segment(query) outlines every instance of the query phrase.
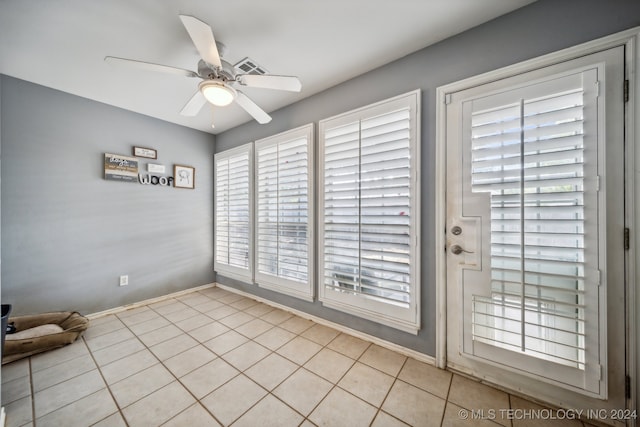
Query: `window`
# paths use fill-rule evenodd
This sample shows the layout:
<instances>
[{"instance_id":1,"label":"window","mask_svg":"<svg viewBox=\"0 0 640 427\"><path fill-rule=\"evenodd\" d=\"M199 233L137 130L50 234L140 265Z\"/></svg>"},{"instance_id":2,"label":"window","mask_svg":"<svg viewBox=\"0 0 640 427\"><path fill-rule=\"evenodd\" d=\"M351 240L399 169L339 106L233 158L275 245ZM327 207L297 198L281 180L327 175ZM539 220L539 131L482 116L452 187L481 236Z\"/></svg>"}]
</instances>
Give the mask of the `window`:
<instances>
[{"instance_id":1,"label":"window","mask_svg":"<svg viewBox=\"0 0 640 427\"><path fill-rule=\"evenodd\" d=\"M237 148L216 154L215 159L215 256L214 267L216 271L226 275L244 280L252 280L253 263L252 250L252 202L251 197L253 186L253 155L252 144L247 144Z\"/></svg>"},{"instance_id":2,"label":"window","mask_svg":"<svg viewBox=\"0 0 640 427\"><path fill-rule=\"evenodd\" d=\"M320 298L324 305L348 312L413 333L419 329L419 210L418 173L419 151L419 113L420 91L410 93L335 117L321 121L319 127L320 148L319 219L320 250L319 257Z\"/></svg>"},{"instance_id":3,"label":"window","mask_svg":"<svg viewBox=\"0 0 640 427\"><path fill-rule=\"evenodd\" d=\"M313 299L312 270L313 240L310 235L313 223L312 206L313 124L305 126L255 142L256 182L256 282L263 287L309 300Z\"/></svg>"}]
</instances>

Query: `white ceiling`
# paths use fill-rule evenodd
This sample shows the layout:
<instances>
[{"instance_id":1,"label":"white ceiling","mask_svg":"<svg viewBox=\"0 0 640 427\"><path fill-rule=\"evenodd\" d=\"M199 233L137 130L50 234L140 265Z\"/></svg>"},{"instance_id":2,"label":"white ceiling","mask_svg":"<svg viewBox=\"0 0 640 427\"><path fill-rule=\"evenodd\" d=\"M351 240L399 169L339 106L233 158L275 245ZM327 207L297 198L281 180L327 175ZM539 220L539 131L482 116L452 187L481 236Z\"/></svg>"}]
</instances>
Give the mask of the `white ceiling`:
<instances>
[{"instance_id":1,"label":"white ceiling","mask_svg":"<svg viewBox=\"0 0 640 427\"><path fill-rule=\"evenodd\" d=\"M226 60L233 64L248 56L272 73L299 76L303 86L301 94L264 89L248 88L242 90L267 112L273 111L527 4L534 0L178 0L0 0L0 73L206 132L218 133L253 119L237 105L217 109L212 113L216 128L211 128L212 110L205 107L197 117L183 117L178 113L197 88L198 79L109 65L103 60L106 55L136 59L193 70L197 70L198 54L178 16L184 14L197 17L212 26L216 38L227 46Z\"/></svg>"}]
</instances>

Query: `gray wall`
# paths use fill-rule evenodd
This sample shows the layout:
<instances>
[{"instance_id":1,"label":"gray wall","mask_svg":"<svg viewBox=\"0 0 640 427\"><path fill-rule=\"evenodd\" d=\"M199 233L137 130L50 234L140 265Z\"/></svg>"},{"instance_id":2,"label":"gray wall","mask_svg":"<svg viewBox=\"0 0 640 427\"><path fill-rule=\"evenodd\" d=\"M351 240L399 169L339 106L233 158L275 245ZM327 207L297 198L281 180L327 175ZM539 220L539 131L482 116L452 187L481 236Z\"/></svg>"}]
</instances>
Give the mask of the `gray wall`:
<instances>
[{"instance_id":1,"label":"gray wall","mask_svg":"<svg viewBox=\"0 0 640 427\"><path fill-rule=\"evenodd\" d=\"M379 337L430 355L435 355L436 308L435 293L434 234L435 148L436 101L435 92L437 87L446 84L640 25L640 0L540 0L533 4L427 48L288 107L273 113L273 121L268 125L249 123L218 135L216 139L216 150L220 151L292 128L312 122L418 88L422 89L422 178L421 182L422 200L422 329L417 337L322 307L320 303L307 303L217 275L218 281Z\"/></svg>"},{"instance_id":2,"label":"gray wall","mask_svg":"<svg viewBox=\"0 0 640 427\"><path fill-rule=\"evenodd\" d=\"M2 236L2 302L14 305L12 314L33 313L56 310L77 310L83 313L90 313L213 282L213 166L214 136L5 76L1 76L1 131L2 155L1 172ZM134 145L158 149L158 160L153 162L165 165L170 176L174 163L194 166L196 170L196 190L107 181L103 179L104 152L129 155ZM129 286L118 287L118 276L129 274ZM148 160L140 159L140 165L144 168Z\"/></svg>"}]
</instances>

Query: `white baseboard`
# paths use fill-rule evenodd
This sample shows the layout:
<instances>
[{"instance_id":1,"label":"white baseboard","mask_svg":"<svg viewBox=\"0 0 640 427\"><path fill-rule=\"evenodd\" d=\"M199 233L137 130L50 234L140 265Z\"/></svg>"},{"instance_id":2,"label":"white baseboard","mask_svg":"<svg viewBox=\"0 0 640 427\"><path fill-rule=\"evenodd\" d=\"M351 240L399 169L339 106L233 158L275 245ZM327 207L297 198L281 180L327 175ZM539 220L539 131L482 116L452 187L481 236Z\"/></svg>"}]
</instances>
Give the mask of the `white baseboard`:
<instances>
[{"instance_id":1,"label":"white baseboard","mask_svg":"<svg viewBox=\"0 0 640 427\"><path fill-rule=\"evenodd\" d=\"M118 313L143 306L159 302L164 300L181 296L194 292L210 288L215 287L217 283L211 283L204 285L187 289L166 295L149 299L134 303L86 315L90 320L109 315Z\"/></svg>"},{"instance_id":2,"label":"white baseboard","mask_svg":"<svg viewBox=\"0 0 640 427\"><path fill-rule=\"evenodd\" d=\"M347 327L307 313L257 296L253 294L242 291L232 287L216 283L216 287L259 301L267 305L289 312L298 316L332 328L345 333L380 346L428 364L435 366L435 358L431 356L376 337Z\"/></svg>"}]
</instances>

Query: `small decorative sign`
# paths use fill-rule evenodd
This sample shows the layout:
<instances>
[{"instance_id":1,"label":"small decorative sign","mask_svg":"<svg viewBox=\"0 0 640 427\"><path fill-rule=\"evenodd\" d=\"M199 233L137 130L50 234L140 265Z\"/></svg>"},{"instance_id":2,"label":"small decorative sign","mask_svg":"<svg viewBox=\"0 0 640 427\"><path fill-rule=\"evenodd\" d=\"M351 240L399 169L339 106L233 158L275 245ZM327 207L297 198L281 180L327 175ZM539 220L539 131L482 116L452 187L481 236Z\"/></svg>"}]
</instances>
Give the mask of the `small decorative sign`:
<instances>
[{"instance_id":1,"label":"small decorative sign","mask_svg":"<svg viewBox=\"0 0 640 427\"><path fill-rule=\"evenodd\" d=\"M138 160L131 157L115 154L105 153L104 168L104 176L106 180L110 180L134 183L138 181Z\"/></svg>"},{"instance_id":2,"label":"small decorative sign","mask_svg":"<svg viewBox=\"0 0 640 427\"><path fill-rule=\"evenodd\" d=\"M165 167L164 165L148 163L147 166L147 170L149 173L153 173L164 174L165 172Z\"/></svg>"},{"instance_id":3,"label":"small decorative sign","mask_svg":"<svg viewBox=\"0 0 640 427\"><path fill-rule=\"evenodd\" d=\"M174 187L178 188L195 189L195 168L193 167L181 165L174 165Z\"/></svg>"},{"instance_id":4,"label":"small decorative sign","mask_svg":"<svg viewBox=\"0 0 640 427\"><path fill-rule=\"evenodd\" d=\"M157 152L155 149L140 147L135 147L134 145L133 150L133 155L137 157L141 157L153 159L157 159Z\"/></svg>"}]
</instances>

